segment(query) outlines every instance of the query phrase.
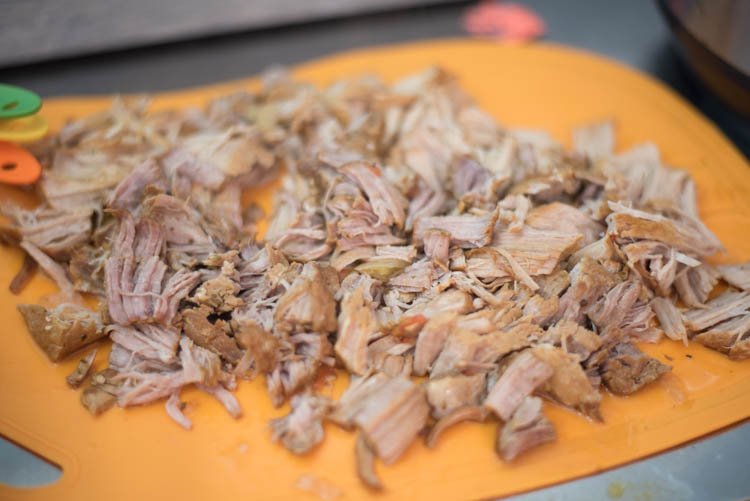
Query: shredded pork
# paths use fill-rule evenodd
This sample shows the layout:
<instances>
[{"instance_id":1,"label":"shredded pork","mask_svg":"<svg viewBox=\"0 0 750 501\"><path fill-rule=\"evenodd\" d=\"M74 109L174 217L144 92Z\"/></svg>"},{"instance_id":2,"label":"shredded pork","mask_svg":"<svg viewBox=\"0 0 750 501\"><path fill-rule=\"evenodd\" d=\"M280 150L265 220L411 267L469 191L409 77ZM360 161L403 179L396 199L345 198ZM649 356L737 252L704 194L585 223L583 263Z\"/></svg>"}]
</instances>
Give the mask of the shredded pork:
<instances>
[{"instance_id":1,"label":"shredded pork","mask_svg":"<svg viewBox=\"0 0 750 501\"><path fill-rule=\"evenodd\" d=\"M44 164L39 207L29 210L5 204L5 240L24 249L26 259L11 288L17 293L32 274L34 263L59 286L64 303L54 308L19 305L32 337L54 363L105 337L113 344L105 369L89 377L80 397L84 406L96 415L116 404L124 407L162 400L171 419L186 429L193 427L178 396L190 384L213 396L236 418L243 412L233 393L240 379L263 376L273 405L291 404L291 413L271 421L272 437L296 454L307 453L324 439L324 420L358 432L356 455L359 475L369 487L380 488L373 460L394 463L427 427L431 446L443 430L464 421L500 420L496 450L505 461L556 437L554 426L542 413L544 398L600 421L601 383L615 394L630 394L671 369L640 351L634 343L666 337L679 342L693 341L739 360L750 356L750 275L748 264L716 267L706 260L723 247L698 217L695 188L687 172L662 166L657 146L650 144L615 152L615 124L603 121L574 131L574 151L567 151L545 133L505 129L475 105L444 70L432 69L391 86L369 77L317 89L280 73L268 74L261 90L216 98L202 109L151 112L145 99L117 99L110 110L74 121L35 148ZM258 207L243 205L243 189L261 186L285 169L265 233L259 231ZM351 385L337 402L315 393L328 367L348 372ZM84 383L94 358L92 350L68 380L73 387ZM81 306L80 294L94 295L103 305L97 313ZM721 279L728 287L718 295L713 291Z\"/></svg>"}]
</instances>

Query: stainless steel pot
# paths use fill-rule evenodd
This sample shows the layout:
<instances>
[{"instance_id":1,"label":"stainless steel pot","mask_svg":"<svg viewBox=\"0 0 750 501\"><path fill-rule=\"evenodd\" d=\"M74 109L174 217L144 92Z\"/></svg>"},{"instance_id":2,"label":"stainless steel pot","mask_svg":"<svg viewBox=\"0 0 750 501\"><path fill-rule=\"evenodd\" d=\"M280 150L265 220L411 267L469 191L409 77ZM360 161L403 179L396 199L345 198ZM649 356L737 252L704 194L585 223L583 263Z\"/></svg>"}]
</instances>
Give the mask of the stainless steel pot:
<instances>
[{"instance_id":1,"label":"stainless steel pot","mask_svg":"<svg viewBox=\"0 0 750 501\"><path fill-rule=\"evenodd\" d=\"M673 32L681 53L689 65L704 84L732 108L750 117L750 0L658 0L659 5Z\"/></svg>"}]
</instances>

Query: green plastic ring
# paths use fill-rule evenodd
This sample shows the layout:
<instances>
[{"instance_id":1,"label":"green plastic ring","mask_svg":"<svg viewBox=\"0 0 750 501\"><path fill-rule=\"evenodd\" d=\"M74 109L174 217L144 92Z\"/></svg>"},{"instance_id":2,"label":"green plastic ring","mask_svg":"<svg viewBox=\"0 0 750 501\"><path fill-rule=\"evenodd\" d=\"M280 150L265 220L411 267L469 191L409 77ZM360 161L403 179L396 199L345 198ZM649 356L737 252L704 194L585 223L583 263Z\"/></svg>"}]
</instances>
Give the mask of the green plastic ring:
<instances>
[{"instance_id":1,"label":"green plastic ring","mask_svg":"<svg viewBox=\"0 0 750 501\"><path fill-rule=\"evenodd\" d=\"M41 108L42 102L41 98L35 93L20 87L4 84L0 84L0 119L7 119L23 117L35 114Z\"/></svg>"}]
</instances>

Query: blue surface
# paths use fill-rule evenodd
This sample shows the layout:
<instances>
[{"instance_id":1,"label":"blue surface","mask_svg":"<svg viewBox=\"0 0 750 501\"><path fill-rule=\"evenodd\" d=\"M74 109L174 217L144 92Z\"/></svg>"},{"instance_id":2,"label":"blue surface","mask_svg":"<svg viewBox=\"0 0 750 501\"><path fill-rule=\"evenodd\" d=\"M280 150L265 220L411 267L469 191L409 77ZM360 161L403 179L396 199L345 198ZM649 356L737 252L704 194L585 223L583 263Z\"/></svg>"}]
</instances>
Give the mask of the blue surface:
<instances>
[{"instance_id":1,"label":"blue surface","mask_svg":"<svg viewBox=\"0 0 750 501\"><path fill-rule=\"evenodd\" d=\"M26 487L46 485L53 483L59 479L62 472L58 467L41 459L22 448L8 441L0 439L0 482L17 487Z\"/></svg>"}]
</instances>

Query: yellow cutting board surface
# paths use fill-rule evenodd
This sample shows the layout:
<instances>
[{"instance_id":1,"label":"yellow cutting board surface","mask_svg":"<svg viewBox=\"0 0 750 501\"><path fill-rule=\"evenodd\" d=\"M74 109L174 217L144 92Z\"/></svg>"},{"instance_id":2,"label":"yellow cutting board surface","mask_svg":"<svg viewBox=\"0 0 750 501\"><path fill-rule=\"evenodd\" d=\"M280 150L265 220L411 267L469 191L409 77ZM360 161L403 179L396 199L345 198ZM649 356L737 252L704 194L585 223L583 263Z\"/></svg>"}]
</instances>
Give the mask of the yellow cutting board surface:
<instances>
[{"instance_id":1,"label":"yellow cutting board surface","mask_svg":"<svg viewBox=\"0 0 750 501\"><path fill-rule=\"evenodd\" d=\"M400 461L391 467L377 466L386 488L378 495L363 488L355 475L353 435L326 424L326 441L309 455L298 458L271 441L267 421L287 411L271 407L262 379L241 383L237 394L245 415L235 422L215 401L192 390L183 392L194 427L189 433L170 421L161 404L123 410L116 408L96 419L78 403L79 394L66 386L64 378L74 367L76 360L56 365L48 361L29 336L15 307L18 302L33 302L55 290L49 281L39 274L19 298L11 295L6 286L21 263L19 251L0 247L0 317L3 321L0 355L0 434L61 466L64 474L55 485L33 489L14 489L0 485L1 499L109 500L158 499L316 499L295 486L300 478L313 478L331 499L471 499L506 495L594 473L665 450L740 421L750 416L750 362L738 363L694 344L687 348L668 340L645 350L674 367L673 374L633 396L624 399L605 395L602 407L605 424L592 423L564 409L548 404L545 412L558 428L559 439L505 465L493 452L496 424L462 424L445 433L436 449L430 451L419 442L412 445ZM567 144L573 125L612 116L617 122L618 149L649 140L660 146L666 164L687 168L696 179L701 216L729 250L716 261L731 262L750 259L750 167L713 125L663 85L630 69L597 56L547 44L515 48L468 40L445 40L349 52L295 67L295 77L323 85L344 77L375 73L390 81L436 63L452 71L480 105L508 126L543 128ZM70 118L108 107L111 97L47 99L42 111L54 131ZM155 108L200 105L212 97L258 84L254 79L153 96ZM270 190L249 195L269 209ZM341 375L330 392L339 393L347 382ZM9 188L1 188L0 199L18 196Z\"/></svg>"}]
</instances>

